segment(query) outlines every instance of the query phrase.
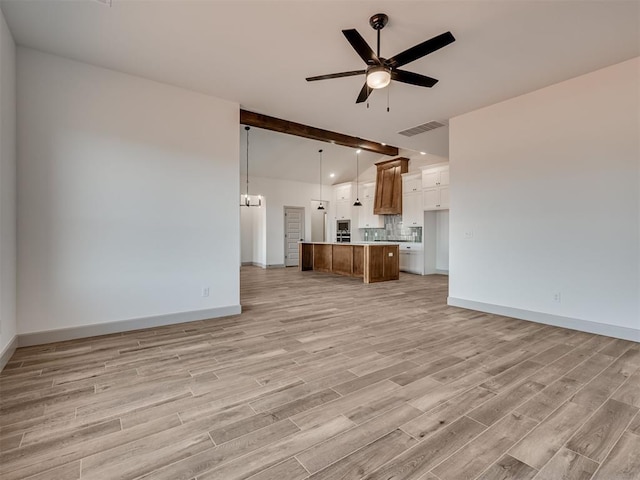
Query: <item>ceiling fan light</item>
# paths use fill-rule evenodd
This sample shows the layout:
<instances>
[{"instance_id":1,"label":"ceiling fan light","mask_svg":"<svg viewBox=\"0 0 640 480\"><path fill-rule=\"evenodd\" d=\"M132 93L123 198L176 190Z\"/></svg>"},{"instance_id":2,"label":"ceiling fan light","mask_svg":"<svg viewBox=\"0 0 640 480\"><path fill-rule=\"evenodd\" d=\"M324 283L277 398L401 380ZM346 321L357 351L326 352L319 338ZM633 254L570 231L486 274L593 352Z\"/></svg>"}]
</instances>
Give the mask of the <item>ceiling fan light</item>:
<instances>
[{"instance_id":1,"label":"ceiling fan light","mask_svg":"<svg viewBox=\"0 0 640 480\"><path fill-rule=\"evenodd\" d=\"M369 69L367 73L366 82L369 87L373 89L379 89L388 86L391 80L391 75L389 70L383 66L376 66Z\"/></svg>"}]
</instances>

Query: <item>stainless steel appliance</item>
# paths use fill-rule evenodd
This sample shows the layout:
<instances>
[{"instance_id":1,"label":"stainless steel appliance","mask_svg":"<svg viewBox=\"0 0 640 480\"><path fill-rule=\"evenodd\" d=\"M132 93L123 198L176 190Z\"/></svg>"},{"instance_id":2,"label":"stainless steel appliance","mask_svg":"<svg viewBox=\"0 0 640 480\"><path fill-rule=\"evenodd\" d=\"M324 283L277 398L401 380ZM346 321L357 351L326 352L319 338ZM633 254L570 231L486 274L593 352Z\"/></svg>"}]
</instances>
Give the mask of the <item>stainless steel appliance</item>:
<instances>
[{"instance_id":1,"label":"stainless steel appliance","mask_svg":"<svg viewBox=\"0 0 640 480\"><path fill-rule=\"evenodd\" d=\"M336 220L336 243L348 243L351 241L350 228L350 220Z\"/></svg>"}]
</instances>

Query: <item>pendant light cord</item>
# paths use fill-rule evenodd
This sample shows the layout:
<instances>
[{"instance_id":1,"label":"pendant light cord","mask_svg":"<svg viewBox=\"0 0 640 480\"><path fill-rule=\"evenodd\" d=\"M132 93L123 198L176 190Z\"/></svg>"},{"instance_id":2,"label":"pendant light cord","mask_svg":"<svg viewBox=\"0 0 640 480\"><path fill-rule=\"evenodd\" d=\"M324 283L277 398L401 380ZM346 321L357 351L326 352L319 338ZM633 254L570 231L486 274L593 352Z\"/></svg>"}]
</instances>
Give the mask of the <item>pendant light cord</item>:
<instances>
[{"instance_id":1,"label":"pendant light cord","mask_svg":"<svg viewBox=\"0 0 640 480\"><path fill-rule=\"evenodd\" d=\"M360 153L356 152L357 163L356 168L357 172L356 177L356 199L358 202L359 198L359 187L358 183L359 175L359 154Z\"/></svg>"},{"instance_id":2,"label":"pendant light cord","mask_svg":"<svg viewBox=\"0 0 640 480\"><path fill-rule=\"evenodd\" d=\"M245 126L246 134L246 197L245 201L249 204L249 132L250 128L249 126Z\"/></svg>"},{"instance_id":3,"label":"pendant light cord","mask_svg":"<svg viewBox=\"0 0 640 480\"><path fill-rule=\"evenodd\" d=\"M391 85L390 83L387 87L387 112L391 111L390 110L389 103L390 105L390 99L389 101L390 95L390 89Z\"/></svg>"},{"instance_id":4,"label":"pendant light cord","mask_svg":"<svg viewBox=\"0 0 640 480\"><path fill-rule=\"evenodd\" d=\"M324 211L325 209L323 205L322 196L322 154L323 150L319 148L318 153L319 151L319 170L320 174L319 178L320 202L319 206L316 208L319 210Z\"/></svg>"},{"instance_id":5,"label":"pendant light cord","mask_svg":"<svg viewBox=\"0 0 640 480\"><path fill-rule=\"evenodd\" d=\"M321 149L319 149L319 162L320 170L319 168L320 174L319 180L320 194L320 205L322 205L322 154L323 150Z\"/></svg>"}]
</instances>

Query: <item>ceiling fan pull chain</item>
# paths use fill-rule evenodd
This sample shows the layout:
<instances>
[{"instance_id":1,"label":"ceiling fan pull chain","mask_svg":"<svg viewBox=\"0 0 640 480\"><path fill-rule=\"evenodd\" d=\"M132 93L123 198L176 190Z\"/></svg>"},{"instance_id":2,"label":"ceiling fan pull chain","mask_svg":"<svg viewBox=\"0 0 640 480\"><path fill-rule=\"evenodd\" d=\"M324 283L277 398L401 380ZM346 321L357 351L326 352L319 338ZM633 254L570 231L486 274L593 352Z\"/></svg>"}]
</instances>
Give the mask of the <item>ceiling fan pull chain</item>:
<instances>
[{"instance_id":1,"label":"ceiling fan pull chain","mask_svg":"<svg viewBox=\"0 0 640 480\"><path fill-rule=\"evenodd\" d=\"M390 106L389 108L390 100L390 90L391 86L390 84L387 88L387 112L390 112Z\"/></svg>"}]
</instances>

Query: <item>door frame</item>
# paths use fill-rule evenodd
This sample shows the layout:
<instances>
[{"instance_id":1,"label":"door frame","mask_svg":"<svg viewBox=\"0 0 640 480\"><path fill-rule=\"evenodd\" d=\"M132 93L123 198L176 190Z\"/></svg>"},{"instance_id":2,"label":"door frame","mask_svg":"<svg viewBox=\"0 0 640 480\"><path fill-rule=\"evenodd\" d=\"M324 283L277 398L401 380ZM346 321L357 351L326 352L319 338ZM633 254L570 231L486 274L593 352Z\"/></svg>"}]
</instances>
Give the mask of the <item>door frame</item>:
<instances>
[{"instance_id":1,"label":"door frame","mask_svg":"<svg viewBox=\"0 0 640 480\"><path fill-rule=\"evenodd\" d=\"M287 267L288 244L287 237L287 221L286 217L287 213L287 210L296 210L300 211L301 215L301 228L302 238L297 240L304 240L305 233L306 229L305 222L305 207L295 206L286 206L286 204L283 208L283 241L284 253L283 257L284 262L284 266Z\"/></svg>"}]
</instances>

